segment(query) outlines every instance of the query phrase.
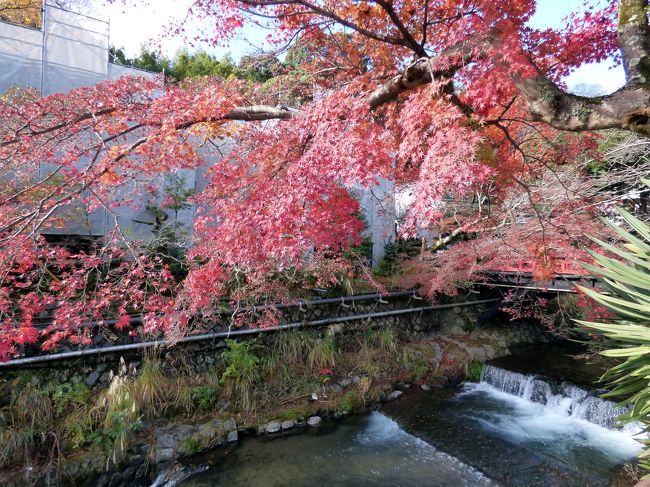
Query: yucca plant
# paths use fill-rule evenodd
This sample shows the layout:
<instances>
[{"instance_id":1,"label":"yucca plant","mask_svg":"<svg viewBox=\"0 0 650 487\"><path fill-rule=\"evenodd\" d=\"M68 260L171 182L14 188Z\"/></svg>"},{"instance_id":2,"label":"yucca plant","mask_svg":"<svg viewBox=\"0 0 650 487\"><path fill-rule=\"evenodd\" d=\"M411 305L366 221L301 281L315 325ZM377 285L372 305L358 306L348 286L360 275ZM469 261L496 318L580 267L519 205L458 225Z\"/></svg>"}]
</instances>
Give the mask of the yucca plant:
<instances>
[{"instance_id":1,"label":"yucca plant","mask_svg":"<svg viewBox=\"0 0 650 487\"><path fill-rule=\"evenodd\" d=\"M596 332L610 339L607 349L600 353L605 356L623 359L623 362L609 369L601 379L612 389L602 397L619 399L619 405L630 409L618 419L623 423L639 421L646 431L650 431L650 226L624 209L617 209L629 229L622 227L611 221L605 221L620 237L622 242L618 247L594 238L593 239L600 247L615 257L610 257L598 252L588 251L598 265L585 264L585 268L600 279L608 292L604 293L580 286L581 291L615 314L610 323L597 323L586 321L577 322L588 331ZM640 440L644 445L644 451L640 456L640 466L650 471L650 440ZM650 186L650 180L643 180L644 184Z\"/></svg>"}]
</instances>

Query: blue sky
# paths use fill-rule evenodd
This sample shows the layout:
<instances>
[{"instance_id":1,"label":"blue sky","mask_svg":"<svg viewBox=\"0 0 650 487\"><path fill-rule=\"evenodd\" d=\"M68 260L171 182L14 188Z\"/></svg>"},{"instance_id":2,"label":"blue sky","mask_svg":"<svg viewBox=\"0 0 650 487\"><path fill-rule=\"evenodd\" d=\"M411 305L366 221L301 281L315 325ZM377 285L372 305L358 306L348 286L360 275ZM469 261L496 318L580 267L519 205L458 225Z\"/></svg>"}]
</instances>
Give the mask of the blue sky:
<instances>
[{"instance_id":1,"label":"blue sky","mask_svg":"<svg viewBox=\"0 0 650 487\"><path fill-rule=\"evenodd\" d=\"M95 14L100 17L110 19L111 27L111 43L119 47L124 47L130 56L138 53L141 45L146 44L153 39L157 40L166 54L173 55L177 50L186 46L183 40L160 37L170 18L180 18L194 0L157 0L146 5L133 6L124 4L120 0L110 5L100 5L95 8ZM602 86L605 92L611 92L622 86L624 79L622 68L611 69L611 63L584 65L565 80L570 87L579 84L596 84ZM564 17L570 13L582 9L583 0L538 0L537 11L530 24L539 28L560 26ZM206 49L219 56L229 53L237 60L242 55L264 47L264 38L266 34L262 29L249 29L245 34L230 42L228 46ZM593 0L594 4L599 0Z\"/></svg>"}]
</instances>

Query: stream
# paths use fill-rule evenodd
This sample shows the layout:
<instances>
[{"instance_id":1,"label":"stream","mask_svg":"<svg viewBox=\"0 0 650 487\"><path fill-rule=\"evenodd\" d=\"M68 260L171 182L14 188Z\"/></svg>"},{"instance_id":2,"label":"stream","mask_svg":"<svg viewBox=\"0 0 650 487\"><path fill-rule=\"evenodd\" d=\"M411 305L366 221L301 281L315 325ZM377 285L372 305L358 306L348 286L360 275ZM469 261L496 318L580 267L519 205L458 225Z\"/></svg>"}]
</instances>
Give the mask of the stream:
<instances>
[{"instance_id":1,"label":"stream","mask_svg":"<svg viewBox=\"0 0 650 487\"><path fill-rule=\"evenodd\" d=\"M549 354L557 354L548 367L537 363L531 354L525 354L526 360L495 361L487 366L481 383L466 383L459 387L425 392L414 386L400 399L364 416L350 417L306 434L297 434L271 439L243 438L238 447L229 452L212 452L187 465L189 478L170 484L188 487L211 486L360 486L528 486L595 486L624 485L621 465L639 452L640 447L634 436L638 430L633 425L617 430L614 418L621 412L612 403L599 398L587 379L589 373L585 372L578 385L567 381L567 373L571 372L569 353L561 347L539 355L547 361ZM531 367L536 367L537 373L530 373Z\"/></svg>"}]
</instances>

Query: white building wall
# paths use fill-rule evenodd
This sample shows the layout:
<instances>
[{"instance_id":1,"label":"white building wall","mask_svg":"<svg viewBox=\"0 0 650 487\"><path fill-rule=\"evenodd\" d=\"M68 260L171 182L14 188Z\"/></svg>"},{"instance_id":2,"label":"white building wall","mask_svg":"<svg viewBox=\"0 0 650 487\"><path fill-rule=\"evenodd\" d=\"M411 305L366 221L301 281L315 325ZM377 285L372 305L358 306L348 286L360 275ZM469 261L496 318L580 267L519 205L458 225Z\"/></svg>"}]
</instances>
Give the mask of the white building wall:
<instances>
[{"instance_id":1,"label":"white building wall","mask_svg":"<svg viewBox=\"0 0 650 487\"><path fill-rule=\"evenodd\" d=\"M34 88L41 91L44 96L84 86L91 86L102 81L131 75L152 77L158 74L109 63L110 30L108 22L48 5L45 9L43 29L35 29L0 21L0 94L13 87ZM153 223L156 217L145 209L149 194L137 193L143 189L126 186L121 189L116 199L129 200L130 204L118 207L110 211L99 209L89 214L80 206L65 208L66 227L59 229L48 229L45 234L102 236L114 229L116 220L125 234L131 239L146 240L152 237ZM373 265L377 264L383 255L386 242L394 237L395 204L392 194L392 183L383 179L377 186L360 192L361 206L368 223L367 233L373 239ZM208 165L196 170L182 170L178 172L186 178L186 184L199 192L208 184L205 175ZM185 230L191 231L195 208L179 211L178 219L183 225ZM157 185L160 191L160 201L164 198L165 179L160 177ZM205 154L207 161L218 161L221 156L214 152ZM40 168L42 178L51 168L44 165ZM168 224L174 218L173 212L168 212ZM224 153L229 150L227 142L223 147Z\"/></svg>"},{"instance_id":2,"label":"white building wall","mask_svg":"<svg viewBox=\"0 0 650 487\"><path fill-rule=\"evenodd\" d=\"M46 4L41 30L0 21L0 94L13 87L37 89L45 96L55 93L65 92L77 87L90 86L109 79L118 79L123 76L136 76L155 77L156 73L109 63L109 26L108 22ZM89 214L81 205L70 205L61 212L67 222L64 228L48 228L44 234L101 236L115 228L115 219L119 222L120 227L130 239L151 239L153 226L140 222L154 222L154 216L145 208L149 196L136 186L121 188L116 199L133 201L129 204L110 211L101 208ZM192 211L184 210L178 219L191 227ZM195 186L195 171L184 170L188 186ZM44 177L53 169L44 163L40 168L40 176ZM165 187L162 176L157 183L161 193ZM82 159L79 163L80 167L86 163Z\"/></svg>"},{"instance_id":3,"label":"white building wall","mask_svg":"<svg viewBox=\"0 0 650 487\"><path fill-rule=\"evenodd\" d=\"M373 245L372 256L372 265L377 266L384 255L386 243L395 239L395 224L396 214L394 194L394 185L392 181L381 178L377 185L371 187L360 191L360 201L361 209L367 223L367 228L366 233L372 240Z\"/></svg>"}]
</instances>

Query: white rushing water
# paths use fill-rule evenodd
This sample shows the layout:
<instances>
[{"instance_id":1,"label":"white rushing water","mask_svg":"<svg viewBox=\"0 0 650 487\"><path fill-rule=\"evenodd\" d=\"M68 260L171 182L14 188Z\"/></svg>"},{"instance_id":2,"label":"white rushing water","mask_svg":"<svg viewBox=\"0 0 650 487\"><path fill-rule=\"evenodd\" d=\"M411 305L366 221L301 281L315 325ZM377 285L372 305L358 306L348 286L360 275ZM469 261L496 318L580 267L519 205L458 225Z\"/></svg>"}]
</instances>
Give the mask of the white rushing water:
<instances>
[{"instance_id":1,"label":"white rushing water","mask_svg":"<svg viewBox=\"0 0 650 487\"><path fill-rule=\"evenodd\" d=\"M614 462L622 462L639 454L640 444L635 438L639 431L638 425L629 425L621 429L615 429L616 419L623 411L612 403L574 385L567 383L553 384L537 377L510 371L486 365L483 381L478 384L467 384L462 395L480 395L501 406L468 416L482 424L484 428L495 432L514 443L542 445L546 451L552 451L559 459L581 448L596 448Z\"/></svg>"},{"instance_id":2,"label":"white rushing water","mask_svg":"<svg viewBox=\"0 0 650 487\"><path fill-rule=\"evenodd\" d=\"M476 469L464 463L453 456L439 450L423 440L404 431L397 422L381 413L375 411L371 413L365 428L356 435L355 441L369 449L386 448L396 448L409 453L411 457L411 462L419 468L423 465L430 464L451 478L458 487L463 486L474 487L498 485Z\"/></svg>"},{"instance_id":3,"label":"white rushing water","mask_svg":"<svg viewBox=\"0 0 650 487\"><path fill-rule=\"evenodd\" d=\"M311 434L288 435L270 440L243 438L238 447L227 455L202 460L204 471L199 473L187 466L160 477L154 485L158 487L206 487L210 486L247 487L386 487L486 487L490 486L545 487L552 485L574 487L610 485L620 465L640 452L640 447L631 428L616 429L615 419L621 412L612 402L603 400L593 393L568 383L547 381L539 377L487 366L483 382L476 384L465 384L460 392L442 391L440 395L412 394L387 406L384 411L350 418Z\"/></svg>"},{"instance_id":4,"label":"white rushing water","mask_svg":"<svg viewBox=\"0 0 650 487\"><path fill-rule=\"evenodd\" d=\"M588 421L610 429L616 425L616 418L625 412L622 408L617 408L613 402L605 400L575 385L565 382L555 385L533 375L527 375L487 365L485 368L482 382L490 385L501 391L518 396L526 400L542 404L561 416L567 416Z\"/></svg>"}]
</instances>

